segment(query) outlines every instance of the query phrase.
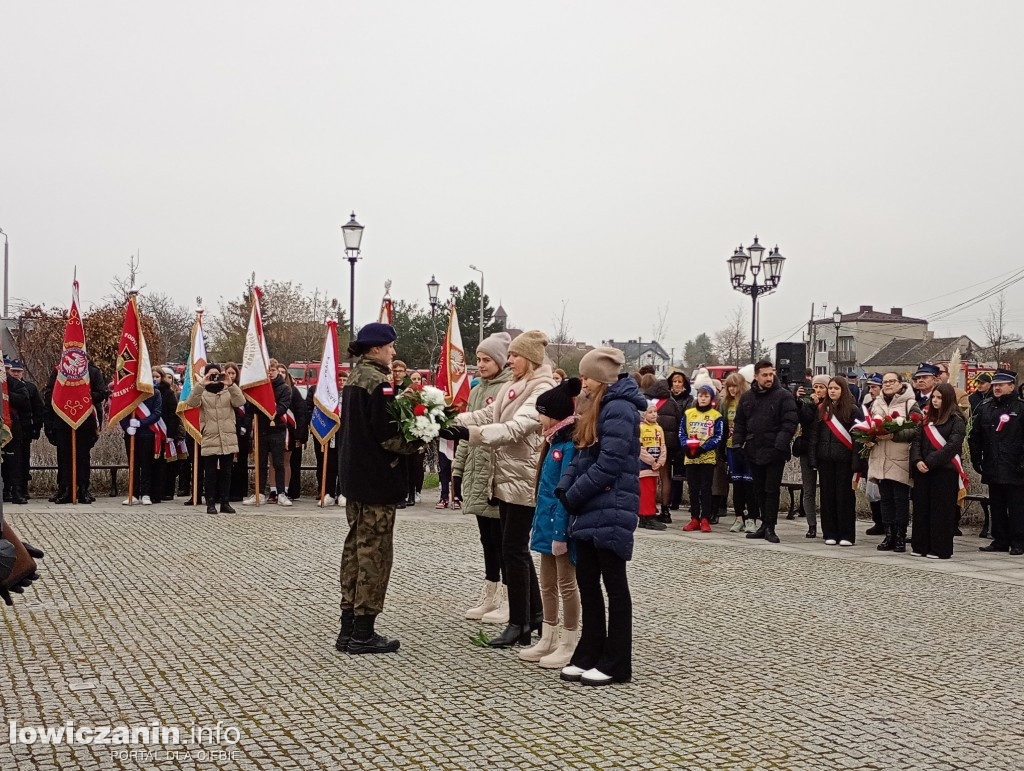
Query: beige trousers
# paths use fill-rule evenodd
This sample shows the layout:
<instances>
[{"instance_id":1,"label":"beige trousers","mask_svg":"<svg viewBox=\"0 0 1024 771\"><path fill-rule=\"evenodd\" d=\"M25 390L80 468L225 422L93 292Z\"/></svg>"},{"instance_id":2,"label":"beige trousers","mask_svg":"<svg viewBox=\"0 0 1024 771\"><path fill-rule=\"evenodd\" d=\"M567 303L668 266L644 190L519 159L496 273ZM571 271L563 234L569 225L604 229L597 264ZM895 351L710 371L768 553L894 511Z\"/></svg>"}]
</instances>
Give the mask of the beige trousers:
<instances>
[{"instance_id":1,"label":"beige trousers","mask_svg":"<svg viewBox=\"0 0 1024 771\"><path fill-rule=\"evenodd\" d=\"M568 554L556 556L541 553L541 559L539 581L543 607L544 623L557 625L559 617L559 597L561 597L563 624L566 630L574 631L580 629L580 617L581 613L580 596L577 584L575 567L571 563Z\"/></svg>"}]
</instances>

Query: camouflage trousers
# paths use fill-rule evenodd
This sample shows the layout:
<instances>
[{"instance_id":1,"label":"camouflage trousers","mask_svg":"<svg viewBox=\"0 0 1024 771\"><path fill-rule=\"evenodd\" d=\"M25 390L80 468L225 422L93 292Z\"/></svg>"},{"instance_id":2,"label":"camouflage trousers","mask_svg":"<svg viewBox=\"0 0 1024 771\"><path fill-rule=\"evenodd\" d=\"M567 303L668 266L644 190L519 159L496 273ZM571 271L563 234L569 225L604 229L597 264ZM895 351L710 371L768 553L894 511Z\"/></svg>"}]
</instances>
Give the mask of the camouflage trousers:
<instances>
[{"instance_id":1,"label":"camouflage trousers","mask_svg":"<svg viewBox=\"0 0 1024 771\"><path fill-rule=\"evenodd\" d=\"M346 503L346 513L349 526L349 531L345 541L340 569L341 611L353 610L356 615L377 615L382 612L393 562L393 535L396 513L396 504L366 504L350 500Z\"/></svg>"}]
</instances>

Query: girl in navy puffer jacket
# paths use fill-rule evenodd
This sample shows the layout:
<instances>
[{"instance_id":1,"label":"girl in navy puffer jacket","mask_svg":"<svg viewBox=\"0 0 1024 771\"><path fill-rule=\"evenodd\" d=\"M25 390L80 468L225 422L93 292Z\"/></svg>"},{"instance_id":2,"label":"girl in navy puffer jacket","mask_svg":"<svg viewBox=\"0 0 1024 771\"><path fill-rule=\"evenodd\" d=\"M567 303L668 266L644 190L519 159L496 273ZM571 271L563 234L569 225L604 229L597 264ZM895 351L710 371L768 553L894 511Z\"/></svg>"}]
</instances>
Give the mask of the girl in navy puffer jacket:
<instances>
[{"instance_id":1,"label":"girl in navy puffer jacket","mask_svg":"<svg viewBox=\"0 0 1024 771\"><path fill-rule=\"evenodd\" d=\"M576 550L576 568L583 615L582 634L570 664L561 671L562 679L594 686L631 680L632 604L626 573L626 562L631 559L639 502L639 435L640 413L648 405L632 377L617 374L625 360L621 351L613 348L597 348L584 356L579 367L591 399L591 405L576 424L575 443L579 451L555 490L570 514L569 535ZM606 631L604 598L601 588L602 579L608 596L608 622Z\"/></svg>"}]
</instances>

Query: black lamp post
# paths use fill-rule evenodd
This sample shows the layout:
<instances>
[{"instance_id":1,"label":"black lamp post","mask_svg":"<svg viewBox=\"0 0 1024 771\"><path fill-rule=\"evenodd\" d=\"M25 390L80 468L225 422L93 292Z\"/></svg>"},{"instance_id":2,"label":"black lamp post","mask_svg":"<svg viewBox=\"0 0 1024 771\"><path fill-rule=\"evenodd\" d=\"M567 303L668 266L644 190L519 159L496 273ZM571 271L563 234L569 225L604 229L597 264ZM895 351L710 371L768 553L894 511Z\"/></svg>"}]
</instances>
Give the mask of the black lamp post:
<instances>
[{"instance_id":1,"label":"black lamp post","mask_svg":"<svg viewBox=\"0 0 1024 771\"><path fill-rule=\"evenodd\" d=\"M432 378L435 378L434 354L438 345L438 338L435 320L435 314L438 302L438 293L440 285L436 280L436 276L432 275L431 280L427 284L429 302L431 310L431 326L433 333L433 344L431 350L429 366Z\"/></svg>"},{"instance_id":2,"label":"black lamp post","mask_svg":"<svg viewBox=\"0 0 1024 771\"><path fill-rule=\"evenodd\" d=\"M780 283L782 270L786 258L781 255L777 246L763 259L764 247L759 244L759 238L755 236L753 243L745 250L741 244L727 261L730 269L731 282L735 290L751 296L752 300L751 362L755 360L757 353L758 326L757 305L758 297L774 292ZM763 271L764 275L760 284L757 278Z\"/></svg>"},{"instance_id":3,"label":"black lamp post","mask_svg":"<svg viewBox=\"0 0 1024 771\"><path fill-rule=\"evenodd\" d=\"M835 370L837 376L841 376L839 354L839 346L840 330L842 322L842 313L837 306L832 315L833 323L835 327L835 353L836 361Z\"/></svg>"},{"instance_id":4,"label":"black lamp post","mask_svg":"<svg viewBox=\"0 0 1024 771\"><path fill-rule=\"evenodd\" d=\"M360 245L364 227L357 222L353 211L349 222L342 227L346 253L350 266L350 344L355 341L354 322L355 275L356 262L361 258ZM350 356L350 371L354 361Z\"/></svg>"}]
</instances>

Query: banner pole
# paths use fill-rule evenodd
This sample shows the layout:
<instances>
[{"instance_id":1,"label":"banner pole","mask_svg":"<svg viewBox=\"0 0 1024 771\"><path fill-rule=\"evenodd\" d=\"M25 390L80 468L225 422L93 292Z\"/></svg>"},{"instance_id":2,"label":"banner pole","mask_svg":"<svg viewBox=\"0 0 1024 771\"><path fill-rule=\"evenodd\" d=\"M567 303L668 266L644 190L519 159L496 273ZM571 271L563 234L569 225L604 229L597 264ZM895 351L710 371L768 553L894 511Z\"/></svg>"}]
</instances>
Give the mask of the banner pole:
<instances>
[{"instance_id":1,"label":"banner pole","mask_svg":"<svg viewBox=\"0 0 1024 771\"><path fill-rule=\"evenodd\" d=\"M130 435L129 465L128 494L128 504L129 506L133 505L134 499L134 488L135 448L135 434Z\"/></svg>"},{"instance_id":2,"label":"banner pole","mask_svg":"<svg viewBox=\"0 0 1024 771\"><path fill-rule=\"evenodd\" d=\"M254 471L255 493L255 506L260 506L260 493L261 489L260 485L259 464L259 417L258 414L254 416L253 426L254 430Z\"/></svg>"},{"instance_id":3,"label":"banner pole","mask_svg":"<svg viewBox=\"0 0 1024 771\"><path fill-rule=\"evenodd\" d=\"M326 477L328 461L328 450L327 443L321 443L323 453L322 469L320 491L320 507L324 508L325 504L326 482Z\"/></svg>"},{"instance_id":4,"label":"banner pole","mask_svg":"<svg viewBox=\"0 0 1024 771\"><path fill-rule=\"evenodd\" d=\"M78 501L77 492L77 444L76 440L77 436L77 430L73 428L71 432L72 466L72 487L71 492L73 505L77 505Z\"/></svg>"},{"instance_id":5,"label":"banner pole","mask_svg":"<svg viewBox=\"0 0 1024 771\"><path fill-rule=\"evenodd\" d=\"M194 442L193 457L193 487L192 502L194 507L198 505L198 460L200 445L198 441Z\"/></svg>"}]
</instances>

